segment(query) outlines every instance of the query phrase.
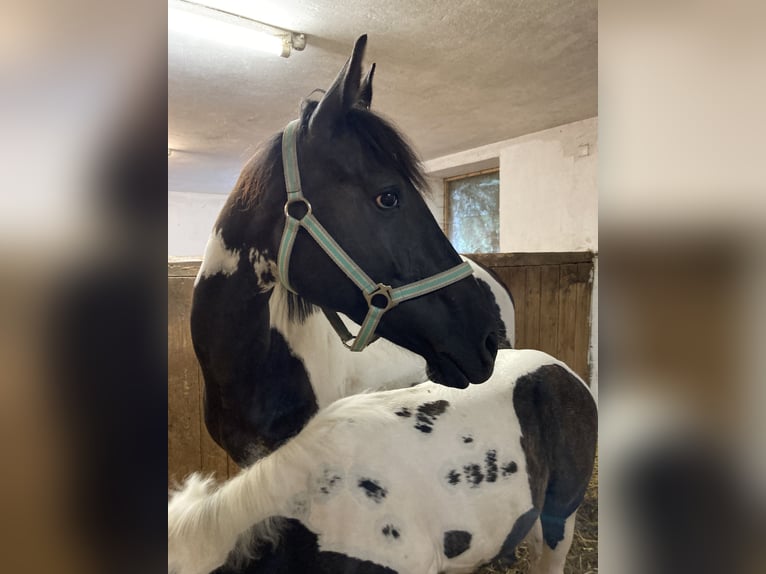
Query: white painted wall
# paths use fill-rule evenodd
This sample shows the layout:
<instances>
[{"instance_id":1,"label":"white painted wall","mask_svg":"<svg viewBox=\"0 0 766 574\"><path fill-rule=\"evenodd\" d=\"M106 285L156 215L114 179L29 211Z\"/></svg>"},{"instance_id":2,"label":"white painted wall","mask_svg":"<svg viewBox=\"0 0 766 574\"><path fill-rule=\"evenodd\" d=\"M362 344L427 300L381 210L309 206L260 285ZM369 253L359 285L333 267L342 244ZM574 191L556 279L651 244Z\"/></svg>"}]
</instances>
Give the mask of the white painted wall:
<instances>
[{"instance_id":1,"label":"white painted wall","mask_svg":"<svg viewBox=\"0 0 766 574\"><path fill-rule=\"evenodd\" d=\"M209 234L222 207L227 198L227 194L180 192L168 191L168 256L202 256Z\"/></svg>"},{"instance_id":2,"label":"white painted wall","mask_svg":"<svg viewBox=\"0 0 766 574\"><path fill-rule=\"evenodd\" d=\"M597 179L598 145L597 140L598 118L591 118L550 129L431 160L424 164L431 179L434 196L432 202L435 215L443 224L443 178L497 166L500 168L500 252L571 251L598 250L598 229L597 224L598 196Z\"/></svg>"}]
</instances>

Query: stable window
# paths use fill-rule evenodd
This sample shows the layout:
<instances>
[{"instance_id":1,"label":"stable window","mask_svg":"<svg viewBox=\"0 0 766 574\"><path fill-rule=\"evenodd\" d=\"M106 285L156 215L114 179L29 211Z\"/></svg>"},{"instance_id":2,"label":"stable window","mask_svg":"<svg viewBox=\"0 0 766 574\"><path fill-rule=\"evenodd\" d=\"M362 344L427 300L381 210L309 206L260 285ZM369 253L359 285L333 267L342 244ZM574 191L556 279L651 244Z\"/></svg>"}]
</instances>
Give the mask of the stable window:
<instances>
[{"instance_id":1,"label":"stable window","mask_svg":"<svg viewBox=\"0 0 766 574\"><path fill-rule=\"evenodd\" d=\"M490 253L499 251L499 169L492 169L445 179L445 231L458 252L463 253Z\"/></svg>"}]
</instances>

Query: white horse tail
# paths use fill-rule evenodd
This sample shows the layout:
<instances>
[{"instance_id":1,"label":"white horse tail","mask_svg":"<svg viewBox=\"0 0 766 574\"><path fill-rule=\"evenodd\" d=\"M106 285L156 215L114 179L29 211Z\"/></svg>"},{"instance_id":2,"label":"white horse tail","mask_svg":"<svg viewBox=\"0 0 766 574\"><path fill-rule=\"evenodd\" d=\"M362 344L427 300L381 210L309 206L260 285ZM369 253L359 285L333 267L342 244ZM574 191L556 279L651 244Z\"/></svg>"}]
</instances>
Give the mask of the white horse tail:
<instances>
[{"instance_id":1,"label":"white horse tail","mask_svg":"<svg viewBox=\"0 0 766 574\"><path fill-rule=\"evenodd\" d=\"M181 489L173 493L168 505L168 572L174 574L206 574L224 564L243 536L255 524L284 513L284 503L298 489L300 465L281 465L281 472L275 473L276 460L284 453L280 450L259 461L219 487L212 478L194 474L188 477Z\"/></svg>"}]
</instances>

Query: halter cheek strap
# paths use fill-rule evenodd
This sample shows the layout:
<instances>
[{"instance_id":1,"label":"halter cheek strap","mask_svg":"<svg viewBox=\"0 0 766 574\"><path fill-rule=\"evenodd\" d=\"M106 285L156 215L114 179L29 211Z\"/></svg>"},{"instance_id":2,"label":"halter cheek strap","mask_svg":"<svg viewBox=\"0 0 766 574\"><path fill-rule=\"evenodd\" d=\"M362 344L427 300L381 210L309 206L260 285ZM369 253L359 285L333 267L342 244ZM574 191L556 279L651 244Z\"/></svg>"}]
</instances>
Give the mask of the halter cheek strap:
<instances>
[{"instance_id":1,"label":"halter cheek strap","mask_svg":"<svg viewBox=\"0 0 766 574\"><path fill-rule=\"evenodd\" d=\"M384 313L404 301L430 293L472 275L473 271L469 264L464 262L445 271L413 283L395 288L381 283L375 283L338 244L313 215L311 205L302 194L297 158L296 133L299 126L299 119L288 123L283 135L282 147L287 199L284 207L285 223L278 254L278 271L280 280L287 289L295 293L289 282L289 265L294 242L300 228L306 230L310 235L344 273L362 292L368 305L368 311L360 330L352 344L347 343L348 338L339 332L346 345L354 352L362 351L373 339L375 331ZM291 214L291 208L295 211L300 205L301 213Z\"/></svg>"}]
</instances>

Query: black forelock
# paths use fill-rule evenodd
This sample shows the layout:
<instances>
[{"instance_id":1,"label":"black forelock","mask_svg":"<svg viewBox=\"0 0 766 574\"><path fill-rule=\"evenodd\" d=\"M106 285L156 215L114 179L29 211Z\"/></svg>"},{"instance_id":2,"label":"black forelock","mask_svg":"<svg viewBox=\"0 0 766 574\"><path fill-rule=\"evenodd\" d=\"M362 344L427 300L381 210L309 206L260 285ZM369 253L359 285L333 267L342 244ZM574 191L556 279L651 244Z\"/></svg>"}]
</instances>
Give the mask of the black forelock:
<instances>
[{"instance_id":1,"label":"black forelock","mask_svg":"<svg viewBox=\"0 0 766 574\"><path fill-rule=\"evenodd\" d=\"M342 127L359 140L365 150L369 150L375 159L382 165L395 169L417 190L424 195L428 195L430 190L425 177L419 157L405 138L389 120L360 105L352 107L346 114ZM304 100L301 106L301 129L308 130L308 122L319 102L315 100Z\"/></svg>"}]
</instances>

